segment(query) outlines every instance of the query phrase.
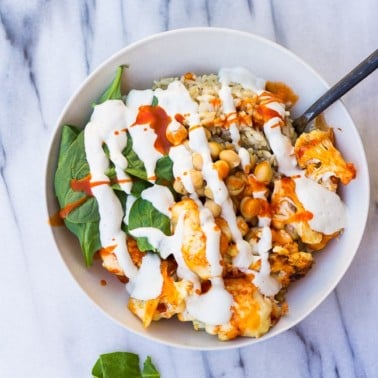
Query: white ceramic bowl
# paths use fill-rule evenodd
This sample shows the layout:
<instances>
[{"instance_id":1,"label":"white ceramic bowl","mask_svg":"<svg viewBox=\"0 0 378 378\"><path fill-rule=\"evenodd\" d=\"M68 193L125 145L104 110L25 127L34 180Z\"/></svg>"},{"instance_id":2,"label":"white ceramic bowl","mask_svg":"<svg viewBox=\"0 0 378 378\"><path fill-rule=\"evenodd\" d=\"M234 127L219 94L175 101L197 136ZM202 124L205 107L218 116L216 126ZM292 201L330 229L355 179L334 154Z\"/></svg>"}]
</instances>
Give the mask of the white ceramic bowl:
<instances>
[{"instance_id":1,"label":"white ceramic bowl","mask_svg":"<svg viewBox=\"0 0 378 378\"><path fill-rule=\"evenodd\" d=\"M158 34L128 46L115 54L90 75L69 101L58 121L48 157L46 176L46 194L48 213L51 217L58 209L53 187L53 178L56 166L61 127L65 123L84 126L91 112L91 103L98 97L111 81L117 67L123 63L129 66L124 75L125 89L143 89L151 87L153 80L163 77L182 74L189 71L197 73L217 73L220 67L244 66L257 75L268 80L286 82L300 97L293 114L298 115L328 87L324 80L308 65L288 50L263 38L243 32L213 28L192 28L172 31ZM326 111L327 121L336 128L337 144L348 161L354 162L357 170L357 178L342 191L341 195L349 211L348 225L343 235L317 256L315 266L306 277L291 287L287 298L290 310L269 333L259 339L241 338L227 342L219 342L216 337L192 330L191 324L172 320L155 322L146 331L138 319L126 309L127 298L124 287L98 264L91 268L86 268L78 242L63 226L51 228L58 249L66 265L79 285L100 309L128 330L156 341L174 346L201 349L222 349L250 345L278 334L294 326L318 306L336 286L348 268L357 250L363 234L368 213L369 193L369 180L365 153L357 130L343 105L339 101ZM106 286L99 285L102 278L108 282Z\"/></svg>"}]
</instances>

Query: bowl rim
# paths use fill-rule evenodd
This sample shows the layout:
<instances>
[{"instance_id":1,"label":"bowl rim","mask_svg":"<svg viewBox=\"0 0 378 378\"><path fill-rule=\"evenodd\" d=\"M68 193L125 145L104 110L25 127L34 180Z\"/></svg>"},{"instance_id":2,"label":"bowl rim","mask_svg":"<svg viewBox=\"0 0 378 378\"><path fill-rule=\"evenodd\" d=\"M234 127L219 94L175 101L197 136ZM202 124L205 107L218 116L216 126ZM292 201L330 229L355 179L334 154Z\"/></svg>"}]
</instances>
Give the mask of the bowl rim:
<instances>
[{"instance_id":1,"label":"bowl rim","mask_svg":"<svg viewBox=\"0 0 378 378\"><path fill-rule=\"evenodd\" d=\"M67 112L83 89L107 66L130 50L167 36L194 33L225 33L253 39L281 51L302 65L315 76L318 81L326 88L331 87L322 76L308 63L302 58L284 46L274 41L253 33L230 28L205 26L186 27L155 33L137 40L120 49L101 62L96 68L84 78L67 100L52 129L45 159L44 206L47 215L47 219L51 219L51 211L49 203L49 198L51 190L51 179L48 175L52 166L51 158L54 146L61 130L62 122ZM370 179L365 149L358 128L341 100L338 101L355 129L364 160L362 166L365 172L366 199L361 205L364 209L364 219L361 220L363 232L359 235L354 253L348 255L349 259L344 270L342 270L324 295L312 304L301 316L296 318L294 323L284 327L277 332L273 332L274 328L258 339L243 337L244 341L236 344L232 341L222 342L216 346L199 346L185 345L160 339L148 333L142 333L126 325L111 315L94 300L87 292L84 287L75 276L66 261L54 235L53 226L47 224L56 249L69 274L88 299L107 317L117 324L123 329L145 339L168 346L189 350L206 351L226 350L250 346L270 339L280 335L296 326L313 312L335 289L345 275L357 253L364 235L369 214L370 192Z\"/></svg>"}]
</instances>

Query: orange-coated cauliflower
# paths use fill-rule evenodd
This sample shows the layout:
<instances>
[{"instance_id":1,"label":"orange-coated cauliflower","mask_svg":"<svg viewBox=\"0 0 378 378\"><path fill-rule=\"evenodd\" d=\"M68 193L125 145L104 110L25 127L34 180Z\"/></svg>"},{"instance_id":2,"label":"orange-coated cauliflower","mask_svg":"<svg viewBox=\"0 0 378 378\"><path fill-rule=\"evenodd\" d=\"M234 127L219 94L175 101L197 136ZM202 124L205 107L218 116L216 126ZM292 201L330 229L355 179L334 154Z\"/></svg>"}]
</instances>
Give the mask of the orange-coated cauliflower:
<instances>
[{"instance_id":1,"label":"orange-coated cauliflower","mask_svg":"<svg viewBox=\"0 0 378 378\"><path fill-rule=\"evenodd\" d=\"M296 237L298 236L303 242L309 245L317 245L322 242L324 236L322 233L315 231L310 227L309 222L312 218L313 214L305 209L297 196L295 190L295 181L291 178L284 177L274 182L274 188L271 199L271 208L273 212L272 221L272 226L277 229L285 229Z\"/></svg>"},{"instance_id":2,"label":"orange-coated cauliflower","mask_svg":"<svg viewBox=\"0 0 378 378\"><path fill-rule=\"evenodd\" d=\"M170 318L175 315L184 311L185 307L185 299L192 288L192 284L188 281L182 280L176 281L173 273L177 267L172 267L173 261L161 261L161 271L163 278L163 285L160 295L156 298L148 300L141 300L130 297L128 304L129 310L141 319L144 327L148 327L152 321L156 321L162 318Z\"/></svg>"},{"instance_id":3,"label":"orange-coated cauliflower","mask_svg":"<svg viewBox=\"0 0 378 378\"><path fill-rule=\"evenodd\" d=\"M356 175L356 170L353 164L345 161L334 145L334 130L330 128L326 131L316 129L308 133L304 133L300 135L295 144L294 152L296 156L298 164L301 168L305 170L306 176L321 184L330 190L335 191L339 180L345 185L349 183Z\"/></svg>"},{"instance_id":4,"label":"orange-coated cauliflower","mask_svg":"<svg viewBox=\"0 0 378 378\"><path fill-rule=\"evenodd\" d=\"M201 226L200 214L198 206L195 201L189 198L186 198L176 203L172 208L172 224L174 229L182 212L185 214L184 219L184 229L181 250L183 258L188 268L199 276L203 281L211 277L211 266L207 259L206 252L206 236Z\"/></svg>"},{"instance_id":5,"label":"orange-coated cauliflower","mask_svg":"<svg viewBox=\"0 0 378 378\"><path fill-rule=\"evenodd\" d=\"M269 256L269 261L272 275L279 281L283 288L287 288L291 283L305 276L312 266L314 262L312 254L308 252L300 251L298 243L294 240L292 238L288 232L283 229L278 230L272 229L272 242L273 246L272 251Z\"/></svg>"},{"instance_id":6,"label":"orange-coated cauliflower","mask_svg":"<svg viewBox=\"0 0 378 378\"><path fill-rule=\"evenodd\" d=\"M281 315L281 311L271 298L263 296L255 285L251 281L250 277L245 276L238 278L224 278L225 289L233 296L233 303L231 309L232 315L230 321L225 324L214 326L204 324L194 321L193 324L196 329L205 329L207 333L217 335L220 340L229 340L238 336L255 337L259 337L266 333Z\"/></svg>"},{"instance_id":7,"label":"orange-coated cauliflower","mask_svg":"<svg viewBox=\"0 0 378 378\"><path fill-rule=\"evenodd\" d=\"M124 282L128 282L128 277L126 277L119 263L114 251L115 246L108 246L110 247L103 248L99 250L99 255L101 258L103 267L111 273L117 275L120 280ZM141 265L142 259L145 254L139 250L136 242L133 238L129 237L127 239L127 245L128 251L133 262L135 266L140 267Z\"/></svg>"}]
</instances>

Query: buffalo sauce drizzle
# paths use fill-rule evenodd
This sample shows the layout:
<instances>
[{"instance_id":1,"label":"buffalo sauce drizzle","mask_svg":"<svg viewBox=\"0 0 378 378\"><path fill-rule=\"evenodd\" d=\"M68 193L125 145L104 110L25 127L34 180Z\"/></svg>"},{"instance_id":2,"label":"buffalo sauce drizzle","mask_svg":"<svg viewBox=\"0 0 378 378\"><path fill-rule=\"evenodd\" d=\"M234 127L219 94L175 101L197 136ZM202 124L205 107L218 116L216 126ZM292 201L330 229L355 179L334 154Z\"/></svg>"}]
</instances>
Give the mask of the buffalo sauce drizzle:
<instances>
[{"instance_id":1,"label":"buffalo sauce drizzle","mask_svg":"<svg viewBox=\"0 0 378 378\"><path fill-rule=\"evenodd\" d=\"M90 174L80 179L71 179L70 184L71 189L78 192L82 192L86 194L86 195L82 197L75 201L69 203L58 211L53 215L49 219L49 224L52 226L64 226L64 219L73 211L79 207L88 200L88 198L92 196L91 186L90 179L91 177Z\"/></svg>"},{"instance_id":2,"label":"buffalo sauce drizzle","mask_svg":"<svg viewBox=\"0 0 378 378\"><path fill-rule=\"evenodd\" d=\"M69 203L54 214L49 218L49 224L56 227L64 225L64 219L73 211L79 207L87 201L91 197L93 197L92 188L101 185L115 184L118 183L120 184L132 181L129 179L113 179L110 181L102 180L104 181L95 181L91 182L91 175L89 174L83 178L77 179L71 179L70 184L71 189L76 192L82 192L86 195L77 200Z\"/></svg>"},{"instance_id":3,"label":"buffalo sauce drizzle","mask_svg":"<svg viewBox=\"0 0 378 378\"><path fill-rule=\"evenodd\" d=\"M56 227L63 226L64 224L64 219L73 211L79 207L86 202L89 197L88 196L84 196L75 201L69 203L65 206L59 210L49 218L48 222L51 226Z\"/></svg>"},{"instance_id":4,"label":"buffalo sauce drizzle","mask_svg":"<svg viewBox=\"0 0 378 378\"><path fill-rule=\"evenodd\" d=\"M305 210L304 211L300 211L296 213L290 217L289 223L294 222L307 222L314 218L312 217L314 216L312 212Z\"/></svg>"},{"instance_id":5,"label":"buffalo sauce drizzle","mask_svg":"<svg viewBox=\"0 0 378 378\"><path fill-rule=\"evenodd\" d=\"M255 118L257 115L257 120L260 120L261 126L268 121L273 118L281 118L280 113L276 110L269 107L268 105L274 103L279 102L280 104L281 100L277 95L273 95L268 92L262 92L259 97L259 101L255 109ZM278 123L277 126L281 126L281 123Z\"/></svg>"},{"instance_id":6,"label":"buffalo sauce drizzle","mask_svg":"<svg viewBox=\"0 0 378 378\"><path fill-rule=\"evenodd\" d=\"M289 108L293 106L298 100L298 96L289 86L284 83L280 82L276 82L268 81L266 83L266 90L274 94Z\"/></svg>"},{"instance_id":7,"label":"buffalo sauce drizzle","mask_svg":"<svg viewBox=\"0 0 378 378\"><path fill-rule=\"evenodd\" d=\"M55 213L50 217L49 216L48 222L50 226L57 227L64 226L64 222L60 215L60 211L58 211Z\"/></svg>"},{"instance_id":8,"label":"buffalo sauce drizzle","mask_svg":"<svg viewBox=\"0 0 378 378\"><path fill-rule=\"evenodd\" d=\"M162 107L158 106L148 105L144 105L139 107L139 111L135 122L130 126L144 125L148 124L154 131L157 136L154 144L154 148L159 152L164 155L168 154L171 144L168 140L166 136L166 131L168 126L171 122L171 119Z\"/></svg>"}]
</instances>

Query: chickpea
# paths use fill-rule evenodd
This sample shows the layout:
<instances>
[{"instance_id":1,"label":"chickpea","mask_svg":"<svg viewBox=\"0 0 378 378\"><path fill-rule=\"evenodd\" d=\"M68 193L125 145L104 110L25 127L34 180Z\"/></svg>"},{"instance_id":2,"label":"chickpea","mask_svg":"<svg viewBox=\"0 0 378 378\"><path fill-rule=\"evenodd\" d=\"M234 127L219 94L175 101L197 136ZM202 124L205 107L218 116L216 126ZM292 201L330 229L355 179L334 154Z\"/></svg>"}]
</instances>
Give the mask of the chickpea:
<instances>
[{"instance_id":1,"label":"chickpea","mask_svg":"<svg viewBox=\"0 0 378 378\"><path fill-rule=\"evenodd\" d=\"M241 179L245 182L249 181L248 180L248 175L246 174L244 173L246 172L240 171L236 172L235 171L235 176L239 177Z\"/></svg>"},{"instance_id":2,"label":"chickpea","mask_svg":"<svg viewBox=\"0 0 378 378\"><path fill-rule=\"evenodd\" d=\"M228 163L223 160L217 160L213 165L214 169L216 169L218 173L219 178L222 180L223 180L228 176L230 169Z\"/></svg>"},{"instance_id":3,"label":"chickpea","mask_svg":"<svg viewBox=\"0 0 378 378\"><path fill-rule=\"evenodd\" d=\"M200 187L202 188L198 188L195 190L198 196L201 197L205 197L205 186Z\"/></svg>"},{"instance_id":4,"label":"chickpea","mask_svg":"<svg viewBox=\"0 0 378 378\"><path fill-rule=\"evenodd\" d=\"M245 182L242 177L239 177L235 175L231 175L226 178L226 185L230 195L232 196L236 196L238 195L244 190L245 186Z\"/></svg>"},{"instance_id":5,"label":"chickpea","mask_svg":"<svg viewBox=\"0 0 378 378\"><path fill-rule=\"evenodd\" d=\"M273 241L279 243L277 244L283 245L291 243L293 239L292 238L288 232L287 232L283 229L277 230L273 229L271 230L272 234L272 239Z\"/></svg>"},{"instance_id":6,"label":"chickpea","mask_svg":"<svg viewBox=\"0 0 378 378\"><path fill-rule=\"evenodd\" d=\"M273 175L273 171L271 166L268 161L263 161L256 165L255 169L254 170L254 174L256 178L257 181L267 184L272 180Z\"/></svg>"},{"instance_id":7,"label":"chickpea","mask_svg":"<svg viewBox=\"0 0 378 378\"><path fill-rule=\"evenodd\" d=\"M166 136L169 142L174 146L180 145L181 144L187 139L188 135L187 129L182 125L180 125L177 129L173 130L169 130L169 128L166 132Z\"/></svg>"},{"instance_id":8,"label":"chickpea","mask_svg":"<svg viewBox=\"0 0 378 378\"><path fill-rule=\"evenodd\" d=\"M239 156L235 151L231 150L222 150L219 155L219 158L224 161L227 162L230 168L231 169L232 169L238 166L238 164L239 166L241 161Z\"/></svg>"},{"instance_id":9,"label":"chickpea","mask_svg":"<svg viewBox=\"0 0 378 378\"><path fill-rule=\"evenodd\" d=\"M203 160L201 154L195 152L195 153L192 154L192 161L193 167L197 170L201 171L203 166Z\"/></svg>"},{"instance_id":10,"label":"chickpea","mask_svg":"<svg viewBox=\"0 0 378 378\"><path fill-rule=\"evenodd\" d=\"M209 140L211 137L211 133L209 129L205 127L204 126L204 130L206 135L207 140Z\"/></svg>"},{"instance_id":11,"label":"chickpea","mask_svg":"<svg viewBox=\"0 0 378 378\"><path fill-rule=\"evenodd\" d=\"M221 213L222 209L220 205L219 205L214 201L210 199L206 199L204 206L209 209L214 217L215 218L219 217Z\"/></svg>"},{"instance_id":12,"label":"chickpea","mask_svg":"<svg viewBox=\"0 0 378 378\"><path fill-rule=\"evenodd\" d=\"M173 188L176 192L180 194L185 195L187 194L187 192L181 179L180 178L176 178L173 184Z\"/></svg>"},{"instance_id":13,"label":"chickpea","mask_svg":"<svg viewBox=\"0 0 378 378\"><path fill-rule=\"evenodd\" d=\"M237 218L237 224L238 228L240 231L242 236L245 236L249 230L249 227L247 223L244 219L243 217L239 216Z\"/></svg>"},{"instance_id":14,"label":"chickpea","mask_svg":"<svg viewBox=\"0 0 378 378\"><path fill-rule=\"evenodd\" d=\"M248 175L245 174L245 172L239 171L235 173L235 177L236 176L241 179L242 179L244 183L248 183Z\"/></svg>"},{"instance_id":15,"label":"chickpea","mask_svg":"<svg viewBox=\"0 0 378 378\"><path fill-rule=\"evenodd\" d=\"M222 146L218 143L213 141L210 141L208 145L209 147L211 156L213 160L215 160L219 158L219 155L222 150Z\"/></svg>"},{"instance_id":16,"label":"chickpea","mask_svg":"<svg viewBox=\"0 0 378 378\"><path fill-rule=\"evenodd\" d=\"M252 242L256 242L258 238L256 228L251 227L245 236L244 235L245 240L246 240L251 243Z\"/></svg>"},{"instance_id":17,"label":"chickpea","mask_svg":"<svg viewBox=\"0 0 378 378\"><path fill-rule=\"evenodd\" d=\"M245 220L249 221L259 214L260 210L260 202L257 198L249 197L244 197L241 202L240 205L240 211Z\"/></svg>"},{"instance_id":18,"label":"chickpea","mask_svg":"<svg viewBox=\"0 0 378 378\"><path fill-rule=\"evenodd\" d=\"M199 189L203 186L204 182L203 177L201 172L197 170L191 170L190 172L190 176L194 187L195 189Z\"/></svg>"},{"instance_id":19,"label":"chickpea","mask_svg":"<svg viewBox=\"0 0 378 378\"><path fill-rule=\"evenodd\" d=\"M206 185L204 192L205 196L210 199L214 199L213 193L211 189L207 186Z\"/></svg>"},{"instance_id":20,"label":"chickpea","mask_svg":"<svg viewBox=\"0 0 378 378\"><path fill-rule=\"evenodd\" d=\"M232 234L229 226L226 220L220 217L217 217L215 220L217 226L221 229L221 233L225 239L229 242L232 240Z\"/></svg>"}]
</instances>

